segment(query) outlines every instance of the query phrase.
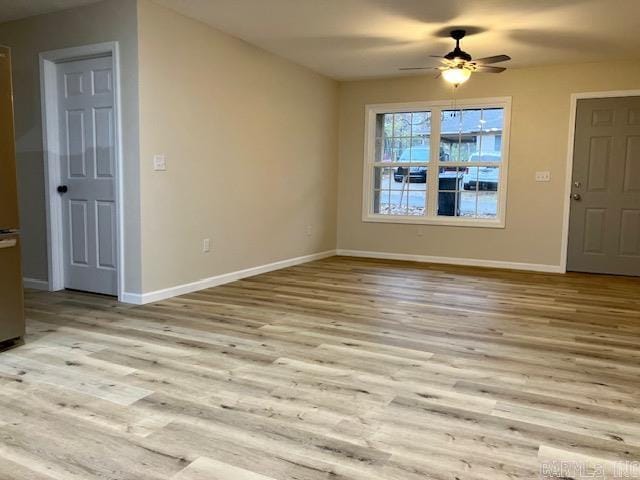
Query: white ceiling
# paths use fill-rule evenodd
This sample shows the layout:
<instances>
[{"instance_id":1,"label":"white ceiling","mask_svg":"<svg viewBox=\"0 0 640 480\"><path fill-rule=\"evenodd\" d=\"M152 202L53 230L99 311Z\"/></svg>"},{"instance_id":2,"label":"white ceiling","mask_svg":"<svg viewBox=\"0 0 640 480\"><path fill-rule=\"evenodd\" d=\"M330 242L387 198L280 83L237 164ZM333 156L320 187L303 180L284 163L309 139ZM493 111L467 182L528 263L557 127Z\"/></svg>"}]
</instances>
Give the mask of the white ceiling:
<instances>
[{"instance_id":1,"label":"white ceiling","mask_svg":"<svg viewBox=\"0 0 640 480\"><path fill-rule=\"evenodd\" d=\"M611 59L640 58L640 0L155 0L161 4L291 60L338 79L350 79L399 75L398 67L433 65L432 54L442 55L448 52L453 44L446 34L452 27L467 26L479 32L463 40L462 47L476 58L505 53L514 59L502 65L514 68L568 62L573 63ZM92 3L97 0L0 0L0 22Z\"/></svg>"},{"instance_id":2,"label":"white ceiling","mask_svg":"<svg viewBox=\"0 0 640 480\"><path fill-rule=\"evenodd\" d=\"M36 15L54 12L55 11L64 10L96 2L98 0L0 0L0 23Z\"/></svg>"},{"instance_id":3,"label":"white ceiling","mask_svg":"<svg viewBox=\"0 0 640 480\"><path fill-rule=\"evenodd\" d=\"M503 66L519 67L569 62L573 63L640 57L640 0L155 0L161 4L284 57L335 78L346 79L398 75L398 67L431 65L430 54L444 55L454 46L445 34L454 26L471 26L481 31L465 39L461 46L476 58L505 53L514 58Z\"/></svg>"}]
</instances>

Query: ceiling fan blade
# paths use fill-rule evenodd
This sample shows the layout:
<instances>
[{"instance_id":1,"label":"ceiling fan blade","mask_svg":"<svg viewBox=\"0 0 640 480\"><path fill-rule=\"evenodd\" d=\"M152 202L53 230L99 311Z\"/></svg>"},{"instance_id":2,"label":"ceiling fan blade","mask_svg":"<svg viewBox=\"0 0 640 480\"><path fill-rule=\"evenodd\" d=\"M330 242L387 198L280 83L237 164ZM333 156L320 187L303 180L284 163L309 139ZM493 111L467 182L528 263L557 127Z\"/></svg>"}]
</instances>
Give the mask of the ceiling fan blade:
<instances>
[{"instance_id":1,"label":"ceiling fan blade","mask_svg":"<svg viewBox=\"0 0 640 480\"><path fill-rule=\"evenodd\" d=\"M477 72L484 73L500 73L506 70L506 68L502 67L491 66L479 65L476 70Z\"/></svg>"},{"instance_id":2,"label":"ceiling fan blade","mask_svg":"<svg viewBox=\"0 0 640 480\"><path fill-rule=\"evenodd\" d=\"M507 55L495 55L497 56L486 57L478 59L474 59L473 62L479 65L484 65L496 63L510 60L512 58Z\"/></svg>"}]
</instances>

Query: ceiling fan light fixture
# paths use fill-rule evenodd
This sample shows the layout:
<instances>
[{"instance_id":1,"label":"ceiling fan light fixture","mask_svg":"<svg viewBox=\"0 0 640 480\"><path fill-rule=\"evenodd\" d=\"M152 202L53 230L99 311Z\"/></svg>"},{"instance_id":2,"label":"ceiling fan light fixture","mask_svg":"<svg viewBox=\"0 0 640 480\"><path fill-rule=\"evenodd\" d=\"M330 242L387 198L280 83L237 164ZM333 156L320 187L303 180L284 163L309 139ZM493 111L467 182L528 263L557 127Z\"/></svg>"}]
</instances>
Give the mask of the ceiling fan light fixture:
<instances>
[{"instance_id":1,"label":"ceiling fan light fixture","mask_svg":"<svg viewBox=\"0 0 640 480\"><path fill-rule=\"evenodd\" d=\"M459 85L465 82L470 78L472 71L462 65L460 65L455 67L449 68L442 71L442 75L445 81L452 84L457 87Z\"/></svg>"}]
</instances>

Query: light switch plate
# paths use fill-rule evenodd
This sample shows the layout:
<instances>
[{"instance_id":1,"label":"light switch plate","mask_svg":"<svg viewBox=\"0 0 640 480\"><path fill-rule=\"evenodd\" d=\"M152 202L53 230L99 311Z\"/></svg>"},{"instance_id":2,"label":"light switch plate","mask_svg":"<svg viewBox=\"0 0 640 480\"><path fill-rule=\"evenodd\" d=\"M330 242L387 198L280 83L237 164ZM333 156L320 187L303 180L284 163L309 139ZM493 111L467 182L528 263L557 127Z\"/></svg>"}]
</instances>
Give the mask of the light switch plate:
<instances>
[{"instance_id":1,"label":"light switch plate","mask_svg":"<svg viewBox=\"0 0 640 480\"><path fill-rule=\"evenodd\" d=\"M153 156L153 165L154 171L165 171L166 169L166 159L164 155L162 154L158 154Z\"/></svg>"},{"instance_id":2,"label":"light switch plate","mask_svg":"<svg viewBox=\"0 0 640 480\"><path fill-rule=\"evenodd\" d=\"M536 182L549 182L550 180L550 172L548 171L539 171L535 173L535 178Z\"/></svg>"}]
</instances>

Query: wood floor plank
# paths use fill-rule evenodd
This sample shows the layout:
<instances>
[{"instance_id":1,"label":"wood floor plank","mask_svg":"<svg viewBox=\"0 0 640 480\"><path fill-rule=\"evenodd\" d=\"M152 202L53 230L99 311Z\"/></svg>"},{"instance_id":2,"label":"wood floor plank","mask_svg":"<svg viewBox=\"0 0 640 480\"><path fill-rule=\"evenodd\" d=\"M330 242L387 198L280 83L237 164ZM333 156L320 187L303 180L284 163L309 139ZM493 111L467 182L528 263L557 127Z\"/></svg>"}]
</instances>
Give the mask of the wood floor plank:
<instances>
[{"instance_id":1,"label":"wood floor plank","mask_svg":"<svg viewBox=\"0 0 640 480\"><path fill-rule=\"evenodd\" d=\"M9 460L0 456L0 480L14 480L18 479L23 480L55 480L55 477L50 476L42 472L35 472L29 468Z\"/></svg>"},{"instance_id":2,"label":"wood floor plank","mask_svg":"<svg viewBox=\"0 0 640 480\"><path fill-rule=\"evenodd\" d=\"M182 471L173 476L171 480L264 480L273 480L273 477L267 477L263 475L243 469L205 457L200 457Z\"/></svg>"}]
</instances>

